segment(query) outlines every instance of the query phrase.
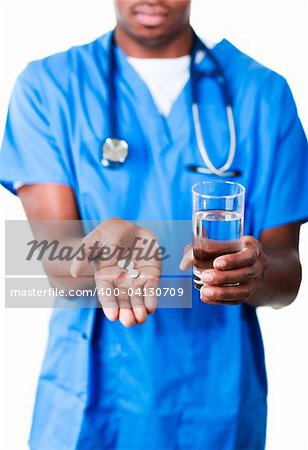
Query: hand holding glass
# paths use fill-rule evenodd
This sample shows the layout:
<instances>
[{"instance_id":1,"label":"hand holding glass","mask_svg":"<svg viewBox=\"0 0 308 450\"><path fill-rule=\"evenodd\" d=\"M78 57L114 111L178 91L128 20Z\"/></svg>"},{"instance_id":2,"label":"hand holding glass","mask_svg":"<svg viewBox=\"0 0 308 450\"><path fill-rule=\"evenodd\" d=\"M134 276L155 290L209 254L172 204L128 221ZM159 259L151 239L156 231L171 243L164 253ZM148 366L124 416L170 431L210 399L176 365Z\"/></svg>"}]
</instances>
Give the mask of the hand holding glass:
<instances>
[{"instance_id":1,"label":"hand holding glass","mask_svg":"<svg viewBox=\"0 0 308 450\"><path fill-rule=\"evenodd\" d=\"M234 182L224 181L207 181L195 184L192 188L193 200L193 242L194 264L193 270L194 282L194 286L200 290L203 284L201 280L201 275L204 270L212 269L214 260L218 257L223 255L235 253L241 251L242 247L242 242L244 219L244 211L245 189L242 185Z\"/></svg>"}]
</instances>

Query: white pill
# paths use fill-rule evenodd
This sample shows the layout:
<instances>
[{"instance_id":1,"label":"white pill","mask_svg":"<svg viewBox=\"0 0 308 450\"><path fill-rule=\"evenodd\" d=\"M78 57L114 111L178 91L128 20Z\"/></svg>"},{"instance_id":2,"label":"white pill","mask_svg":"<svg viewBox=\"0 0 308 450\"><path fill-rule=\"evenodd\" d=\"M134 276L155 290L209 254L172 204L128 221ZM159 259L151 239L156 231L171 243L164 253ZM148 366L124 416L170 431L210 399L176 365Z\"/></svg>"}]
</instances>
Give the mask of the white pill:
<instances>
[{"instance_id":1,"label":"white pill","mask_svg":"<svg viewBox=\"0 0 308 450\"><path fill-rule=\"evenodd\" d=\"M123 260L119 260L117 264L119 268L125 268L126 262L127 260L125 259L121 259Z\"/></svg>"},{"instance_id":2,"label":"white pill","mask_svg":"<svg viewBox=\"0 0 308 450\"><path fill-rule=\"evenodd\" d=\"M123 260L119 260L117 264L119 268L123 268L121 269L127 268L125 269L129 270L134 268L134 264L132 260L126 259L121 259Z\"/></svg>"},{"instance_id":3,"label":"white pill","mask_svg":"<svg viewBox=\"0 0 308 450\"><path fill-rule=\"evenodd\" d=\"M137 270L133 269L132 269L128 271L128 276L131 278L137 278L139 276L139 272Z\"/></svg>"}]
</instances>

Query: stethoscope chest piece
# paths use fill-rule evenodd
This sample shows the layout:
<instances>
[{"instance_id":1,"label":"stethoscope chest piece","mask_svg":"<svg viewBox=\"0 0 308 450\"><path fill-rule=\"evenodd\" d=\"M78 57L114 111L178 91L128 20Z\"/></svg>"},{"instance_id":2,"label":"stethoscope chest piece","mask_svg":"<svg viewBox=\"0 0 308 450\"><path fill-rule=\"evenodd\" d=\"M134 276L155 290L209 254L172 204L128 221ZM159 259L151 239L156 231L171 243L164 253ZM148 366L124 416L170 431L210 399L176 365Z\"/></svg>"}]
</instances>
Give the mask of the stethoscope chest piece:
<instances>
[{"instance_id":1,"label":"stethoscope chest piece","mask_svg":"<svg viewBox=\"0 0 308 450\"><path fill-rule=\"evenodd\" d=\"M102 158L101 162L104 167L115 168L123 164L126 160L128 156L128 143L124 140L117 139L113 138L107 138L102 146Z\"/></svg>"}]
</instances>

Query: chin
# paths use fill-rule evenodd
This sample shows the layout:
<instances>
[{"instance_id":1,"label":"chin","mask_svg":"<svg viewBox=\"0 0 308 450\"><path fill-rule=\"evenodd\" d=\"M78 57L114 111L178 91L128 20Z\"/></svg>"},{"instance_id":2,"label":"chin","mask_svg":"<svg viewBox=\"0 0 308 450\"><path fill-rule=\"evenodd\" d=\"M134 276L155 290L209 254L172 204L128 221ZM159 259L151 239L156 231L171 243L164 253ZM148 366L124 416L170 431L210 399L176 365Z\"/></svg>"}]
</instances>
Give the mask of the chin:
<instances>
[{"instance_id":1,"label":"chin","mask_svg":"<svg viewBox=\"0 0 308 450\"><path fill-rule=\"evenodd\" d=\"M153 47L158 46L166 42L170 39L170 30L162 27L159 28L155 27L142 27L138 26L133 30L132 34L136 40L146 46Z\"/></svg>"}]
</instances>

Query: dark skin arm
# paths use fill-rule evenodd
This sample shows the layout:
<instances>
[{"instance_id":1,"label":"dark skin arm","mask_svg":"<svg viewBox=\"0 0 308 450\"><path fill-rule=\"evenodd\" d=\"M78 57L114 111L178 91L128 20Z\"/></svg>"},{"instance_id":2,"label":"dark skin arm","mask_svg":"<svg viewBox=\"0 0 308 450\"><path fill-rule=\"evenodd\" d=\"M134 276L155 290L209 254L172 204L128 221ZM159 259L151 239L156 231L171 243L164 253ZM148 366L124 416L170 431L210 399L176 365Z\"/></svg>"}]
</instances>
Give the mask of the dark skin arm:
<instances>
[{"instance_id":1,"label":"dark skin arm","mask_svg":"<svg viewBox=\"0 0 308 450\"><path fill-rule=\"evenodd\" d=\"M290 304L295 300L301 283L301 266L299 258L298 246L299 242L300 222L266 230L261 234L260 241L251 236L243 236L243 250L237 253L218 257L213 264L213 269L203 271L202 278L204 285L201 291L201 300L209 304L230 305L244 303L254 307L261 306L271 306L275 308L281 308ZM188 246L185 250L181 268L189 268L192 264L192 247ZM225 284L237 284L236 286L224 286Z\"/></svg>"},{"instance_id":2,"label":"dark skin arm","mask_svg":"<svg viewBox=\"0 0 308 450\"><path fill-rule=\"evenodd\" d=\"M18 189L17 195L21 200L27 216L29 220L79 220L80 218L78 208L73 191L69 186L57 184L34 184L32 185L24 185Z\"/></svg>"},{"instance_id":3,"label":"dark skin arm","mask_svg":"<svg viewBox=\"0 0 308 450\"><path fill-rule=\"evenodd\" d=\"M73 191L69 186L54 184L41 184L37 185L25 185L18 189L18 196L21 200L35 238L39 241L46 239L50 242L55 239L60 241L61 245L69 245L77 249L80 245L84 236L80 222L80 218L78 208ZM71 289L91 288L94 287L93 278L74 279L70 274L71 262L67 261L54 261L44 258L42 262L46 273L48 275L50 283L53 287L66 290Z\"/></svg>"}]
</instances>

